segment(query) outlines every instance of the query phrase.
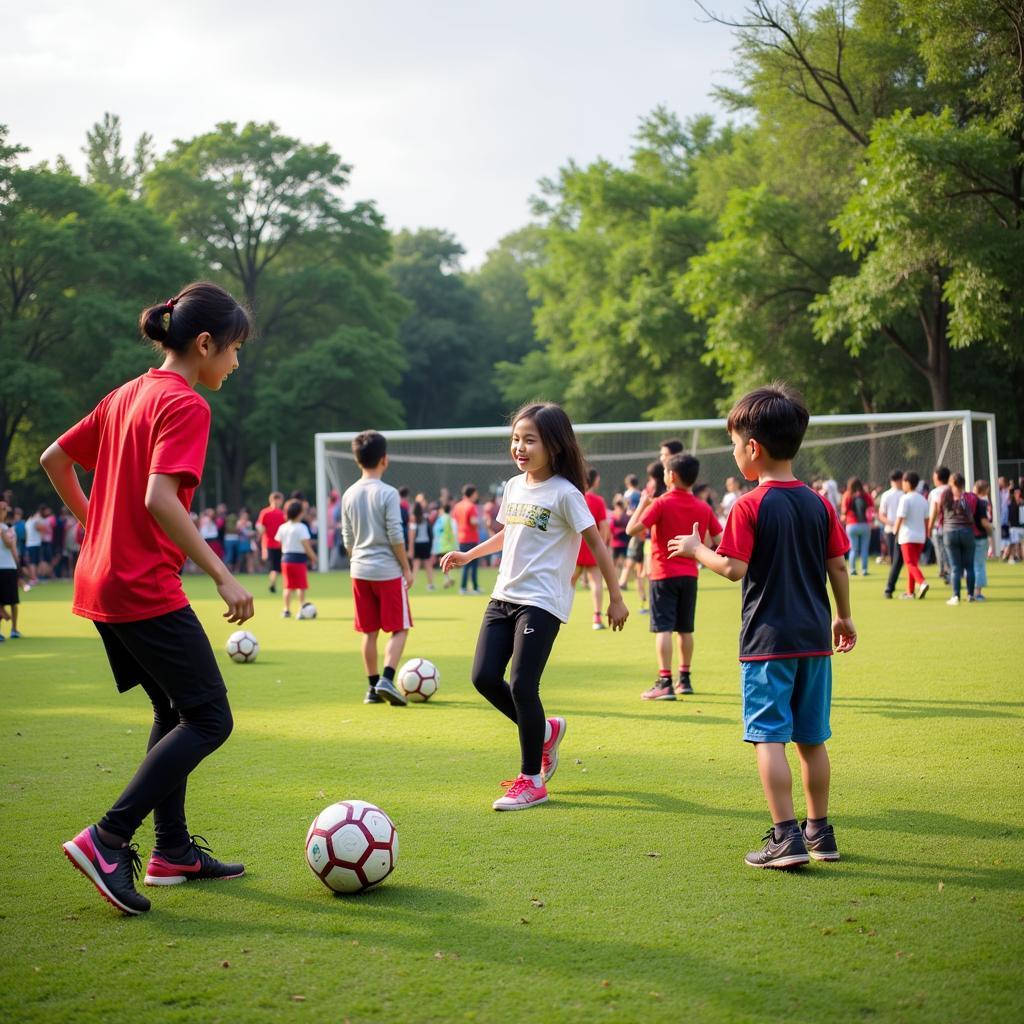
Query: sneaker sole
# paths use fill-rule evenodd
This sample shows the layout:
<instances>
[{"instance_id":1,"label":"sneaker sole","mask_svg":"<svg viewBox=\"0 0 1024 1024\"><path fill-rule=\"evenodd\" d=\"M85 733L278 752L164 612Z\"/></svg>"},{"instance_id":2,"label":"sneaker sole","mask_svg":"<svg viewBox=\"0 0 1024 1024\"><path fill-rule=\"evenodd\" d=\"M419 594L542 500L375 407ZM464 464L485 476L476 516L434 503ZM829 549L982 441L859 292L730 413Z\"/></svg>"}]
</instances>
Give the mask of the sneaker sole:
<instances>
[{"instance_id":1,"label":"sneaker sole","mask_svg":"<svg viewBox=\"0 0 1024 1024\"><path fill-rule=\"evenodd\" d=\"M236 874L211 877L200 877L184 875L170 876L152 876L147 874L144 879L144 884L148 886L168 886L191 882L214 881L222 881L241 877L245 874L244 870Z\"/></svg>"},{"instance_id":2,"label":"sneaker sole","mask_svg":"<svg viewBox=\"0 0 1024 1024\"><path fill-rule=\"evenodd\" d=\"M676 695L674 693L653 697L641 696L641 700L650 702L653 701L672 701L676 700Z\"/></svg>"},{"instance_id":3,"label":"sneaker sole","mask_svg":"<svg viewBox=\"0 0 1024 1024\"><path fill-rule=\"evenodd\" d=\"M62 848L66 856L73 866L93 884L101 896L116 909L129 916L137 916L147 911L131 908L121 903L107 888L93 866L91 862L81 850L71 841L62 844Z\"/></svg>"},{"instance_id":4,"label":"sneaker sole","mask_svg":"<svg viewBox=\"0 0 1024 1024\"><path fill-rule=\"evenodd\" d=\"M392 693L387 690L381 689L378 684L377 694L392 706L407 706L408 702L406 698L397 693Z\"/></svg>"},{"instance_id":5,"label":"sneaker sole","mask_svg":"<svg viewBox=\"0 0 1024 1024\"><path fill-rule=\"evenodd\" d=\"M818 852L809 850L809 856L816 861L840 861L840 856L839 852Z\"/></svg>"},{"instance_id":6,"label":"sneaker sole","mask_svg":"<svg viewBox=\"0 0 1024 1024\"><path fill-rule=\"evenodd\" d=\"M548 772L542 776L545 785L554 775L558 765L558 749L565 736L566 730L566 723L564 718L560 718L560 733L556 742L549 753L550 768Z\"/></svg>"},{"instance_id":7,"label":"sneaker sole","mask_svg":"<svg viewBox=\"0 0 1024 1024\"><path fill-rule=\"evenodd\" d=\"M749 866L753 868L770 869L785 869L802 866L809 863L810 855L805 853L804 855L794 855L783 858L779 858L767 863L754 864L747 860L743 861Z\"/></svg>"},{"instance_id":8,"label":"sneaker sole","mask_svg":"<svg viewBox=\"0 0 1024 1024\"><path fill-rule=\"evenodd\" d=\"M528 803L505 804L493 803L492 808L496 811L516 811L529 809L547 802L549 798L546 794L545 796Z\"/></svg>"}]
</instances>

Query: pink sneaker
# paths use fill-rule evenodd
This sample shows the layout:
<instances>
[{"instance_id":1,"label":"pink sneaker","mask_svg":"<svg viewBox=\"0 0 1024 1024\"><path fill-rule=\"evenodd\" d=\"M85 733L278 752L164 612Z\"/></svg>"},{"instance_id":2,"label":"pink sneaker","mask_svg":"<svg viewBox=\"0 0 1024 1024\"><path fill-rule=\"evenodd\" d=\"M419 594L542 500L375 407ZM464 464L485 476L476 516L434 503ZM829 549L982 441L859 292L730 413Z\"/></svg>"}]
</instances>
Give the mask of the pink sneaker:
<instances>
[{"instance_id":1,"label":"pink sneaker","mask_svg":"<svg viewBox=\"0 0 1024 1024\"><path fill-rule=\"evenodd\" d=\"M566 720L561 717L553 717L548 719L551 729L551 738L543 745L542 764L542 777L545 784L553 777L558 765L558 749L566 730Z\"/></svg>"},{"instance_id":2,"label":"pink sneaker","mask_svg":"<svg viewBox=\"0 0 1024 1024\"><path fill-rule=\"evenodd\" d=\"M535 786L529 778L520 774L512 783L505 795L494 802L492 806L496 811L514 811L529 808L548 800L547 790L543 783L539 787Z\"/></svg>"}]
</instances>

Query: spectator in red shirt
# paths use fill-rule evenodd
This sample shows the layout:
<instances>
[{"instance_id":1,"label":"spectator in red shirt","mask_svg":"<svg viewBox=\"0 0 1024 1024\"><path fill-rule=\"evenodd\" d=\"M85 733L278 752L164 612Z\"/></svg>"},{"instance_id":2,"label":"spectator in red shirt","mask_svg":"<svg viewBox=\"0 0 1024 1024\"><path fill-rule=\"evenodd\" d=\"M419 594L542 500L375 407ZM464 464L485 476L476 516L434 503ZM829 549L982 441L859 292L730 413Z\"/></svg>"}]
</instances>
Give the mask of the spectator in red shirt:
<instances>
[{"instance_id":1,"label":"spectator in red shirt","mask_svg":"<svg viewBox=\"0 0 1024 1024\"><path fill-rule=\"evenodd\" d=\"M120 692L141 684L152 703L154 716L146 756L126 788L104 817L62 845L67 856L113 906L129 915L147 912L151 903L133 885L138 856L130 841L143 820L152 812L157 840L144 876L147 884L163 885L208 878L236 878L245 872L242 864L222 864L190 835L185 812L186 780L200 762L227 739L233 724L224 683L208 639L182 588L180 570L187 555L215 581L230 623L242 623L253 616L253 600L199 536L188 511L204 465L211 415L208 403L194 391L198 383L215 392L238 365L238 351L251 330L248 314L219 286L199 282L185 288L178 296L142 312L140 327L165 353L163 365L115 389L90 413L47 448L40 461L64 503L87 528L75 577L73 612L95 622ZM82 488L75 465L95 471L88 498Z\"/></svg>"},{"instance_id":2,"label":"spectator in red shirt","mask_svg":"<svg viewBox=\"0 0 1024 1024\"><path fill-rule=\"evenodd\" d=\"M461 500L454 505L451 514L456 524L459 552L466 552L475 547L479 542L480 515L477 505L477 488L472 484L468 484L463 487ZM463 565L460 587L460 594L480 594L477 571L477 561L472 561Z\"/></svg>"},{"instance_id":3,"label":"spectator in red shirt","mask_svg":"<svg viewBox=\"0 0 1024 1024\"><path fill-rule=\"evenodd\" d=\"M875 505L870 493L866 489L858 477L851 477L841 498L841 517L846 526L847 535L851 545L849 557L849 569L851 575L857 575L856 563L859 556L861 563L861 574L867 577L871 529L875 514Z\"/></svg>"},{"instance_id":4,"label":"spectator in red shirt","mask_svg":"<svg viewBox=\"0 0 1024 1024\"><path fill-rule=\"evenodd\" d=\"M721 527L711 507L693 495L691 490L698 476L700 465L696 457L677 453L664 460L667 490L657 499L645 492L627 527L627 533L642 537L646 529L651 530L650 605L650 631L655 633L659 674L653 685L641 695L643 700L675 700L677 695L693 694L690 671L694 652L694 630L698 575L697 563L691 559L669 557L668 541L681 534L690 535L697 527L704 542L716 545L721 533ZM680 659L679 675L674 687L672 681L672 633L677 634Z\"/></svg>"},{"instance_id":5,"label":"spectator in red shirt","mask_svg":"<svg viewBox=\"0 0 1024 1024\"><path fill-rule=\"evenodd\" d=\"M582 541L577 558L577 567L572 579L573 588L581 576L586 577L593 601L592 629L596 631L606 629L602 617L603 583L601 573L594 556L586 542ZM589 467L587 473L587 490L584 495L587 506L593 516L601 538L606 546L610 546L611 536L607 508L603 499L597 492L600 482L600 477L595 467Z\"/></svg>"},{"instance_id":6,"label":"spectator in red shirt","mask_svg":"<svg viewBox=\"0 0 1024 1024\"><path fill-rule=\"evenodd\" d=\"M269 504L260 511L256 523L256 529L264 554L269 566L268 583L270 593L276 593L276 581L281 570L282 555L281 544L277 539L277 531L287 518L283 510L284 494L275 490L267 496Z\"/></svg>"}]
</instances>

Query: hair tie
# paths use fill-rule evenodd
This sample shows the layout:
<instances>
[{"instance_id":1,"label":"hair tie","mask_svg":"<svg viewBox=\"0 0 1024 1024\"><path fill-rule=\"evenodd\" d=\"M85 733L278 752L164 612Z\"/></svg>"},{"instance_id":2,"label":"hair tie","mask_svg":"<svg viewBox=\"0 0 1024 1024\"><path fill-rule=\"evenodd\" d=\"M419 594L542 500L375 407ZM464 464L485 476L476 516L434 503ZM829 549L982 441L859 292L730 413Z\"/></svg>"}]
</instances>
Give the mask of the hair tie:
<instances>
[{"instance_id":1,"label":"hair tie","mask_svg":"<svg viewBox=\"0 0 1024 1024\"><path fill-rule=\"evenodd\" d=\"M175 298L169 298L165 304L165 308L173 310L178 300Z\"/></svg>"}]
</instances>

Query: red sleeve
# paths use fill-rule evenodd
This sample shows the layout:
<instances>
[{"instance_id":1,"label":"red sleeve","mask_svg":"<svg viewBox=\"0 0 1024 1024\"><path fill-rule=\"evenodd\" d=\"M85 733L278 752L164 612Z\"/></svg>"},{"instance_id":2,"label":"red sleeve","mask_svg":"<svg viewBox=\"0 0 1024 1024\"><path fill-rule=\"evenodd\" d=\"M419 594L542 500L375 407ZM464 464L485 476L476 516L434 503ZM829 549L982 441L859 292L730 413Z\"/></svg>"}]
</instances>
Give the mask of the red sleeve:
<instances>
[{"instance_id":1,"label":"red sleeve","mask_svg":"<svg viewBox=\"0 0 1024 1024\"><path fill-rule=\"evenodd\" d=\"M727 520L722 541L717 550L718 554L749 563L752 556L756 532L757 502L745 495L734 503ZM751 496L758 492L750 492Z\"/></svg>"},{"instance_id":2,"label":"red sleeve","mask_svg":"<svg viewBox=\"0 0 1024 1024\"><path fill-rule=\"evenodd\" d=\"M641 514L640 521L645 527L649 528L660 521L662 508L663 504L660 498L656 498Z\"/></svg>"},{"instance_id":3,"label":"red sleeve","mask_svg":"<svg viewBox=\"0 0 1024 1024\"><path fill-rule=\"evenodd\" d=\"M851 547L849 537L840 522L833 506L824 496L819 495L825 507L829 522L829 532L826 549L826 557L830 559L847 555Z\"/></svg>"},{"instance_id":4,"label":"red sleeve","mask_svg":"<svg viewBox=\"0 0 1024 1024\"><path fill-rule=\"evenodd\" d=\"M149 468L149 473L181 477L183 486L197 487L201 478L205 459L211 416L209 406L201 400L177 403L166 410L160 420Z\"/></svg>"},{"instance_id":5,"label":"red sleeve","mask_svg":"<svg viewBox=\"0 0 1024 1024\"><path fill-rule=\"evenodd\" d=\"M608 519L607 508L601 496L590 492L587 496L588 500L587 502L596 524Z\"/></svg>"},{"instance_id":6,"label":"red sleeve","mask_svg":"<svg viewBox=\"0 0 1024 1024\"><path fill-rule=\"evenodd\" d=\"M90 413L58 438L58 443L62 449L73 461L89 472L95 468L98 455L105 400Z\"/></svg>"}]
</instances>

